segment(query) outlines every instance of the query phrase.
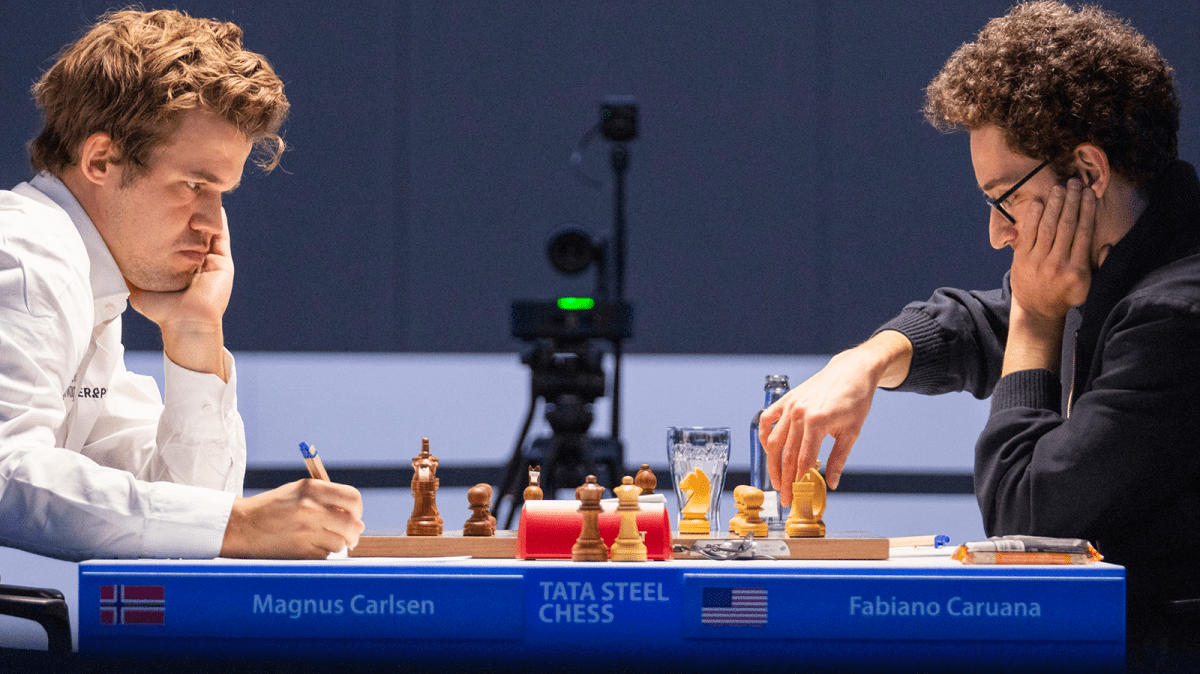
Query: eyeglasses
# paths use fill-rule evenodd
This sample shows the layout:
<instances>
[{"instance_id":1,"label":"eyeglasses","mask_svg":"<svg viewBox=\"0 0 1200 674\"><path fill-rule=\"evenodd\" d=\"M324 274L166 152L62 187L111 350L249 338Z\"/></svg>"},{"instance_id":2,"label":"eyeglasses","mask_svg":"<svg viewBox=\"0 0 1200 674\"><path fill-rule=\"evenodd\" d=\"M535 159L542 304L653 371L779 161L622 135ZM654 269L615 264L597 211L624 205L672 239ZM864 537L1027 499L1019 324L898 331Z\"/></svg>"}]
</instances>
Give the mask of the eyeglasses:
<instances>
[{"instance_id":1,"label":"eyeglasses","mask_svg":"<svg viewBox=\"0 0 1200 674\"><path fill-rule=\"evenodd\" d=\"M1015 218L1006 211L1001 204L1025 183L1032 178L1042 169L1050 163L1047 159L1040 164L1017 182L1009 189L997 198L993 199L984 195L986 202L1013 224L1016 224Z\"/></svg>"}]
</instances>

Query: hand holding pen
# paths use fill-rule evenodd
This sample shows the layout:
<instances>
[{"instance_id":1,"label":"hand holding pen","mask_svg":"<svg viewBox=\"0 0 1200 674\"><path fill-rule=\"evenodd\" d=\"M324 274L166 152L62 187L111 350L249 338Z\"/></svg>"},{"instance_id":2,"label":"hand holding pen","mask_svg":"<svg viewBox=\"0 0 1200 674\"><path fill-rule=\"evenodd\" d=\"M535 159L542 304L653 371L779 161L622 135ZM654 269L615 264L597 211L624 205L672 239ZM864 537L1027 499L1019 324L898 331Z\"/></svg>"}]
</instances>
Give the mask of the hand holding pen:
<instances>
[{"instance_id":1,"label":"hand holding pen","mask_svg":"<svg viewBox=\"0 0 1200 674\"><path fill-rule=\"evenodd\" d=\"M313 447L304 444L305 460L314 479L302 479L254 496L235 498L220 553L222 557L322 559L333 553L356 546L363 530L361 493L351 486L331 482Z\"/></svg>"}]
</instances>

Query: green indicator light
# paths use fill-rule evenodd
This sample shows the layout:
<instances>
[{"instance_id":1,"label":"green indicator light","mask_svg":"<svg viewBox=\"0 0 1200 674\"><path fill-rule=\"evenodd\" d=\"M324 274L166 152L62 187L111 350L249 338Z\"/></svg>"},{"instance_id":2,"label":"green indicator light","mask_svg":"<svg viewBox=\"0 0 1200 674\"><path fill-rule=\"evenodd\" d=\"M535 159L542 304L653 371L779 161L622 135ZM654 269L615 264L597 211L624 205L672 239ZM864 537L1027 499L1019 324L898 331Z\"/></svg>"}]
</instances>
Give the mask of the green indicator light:
<instances>
[{"instance_id":1,"label":"green indicator light","mask_svg":"<svg viewBox=\"0 0 1200 674\"><path fill-rule=\"evenodd\" d=\"M562 297L557 300L558 308L564 310L585 310L594 308L595 302L592 298L582 297Z\"/></svg>"}]
</instances>

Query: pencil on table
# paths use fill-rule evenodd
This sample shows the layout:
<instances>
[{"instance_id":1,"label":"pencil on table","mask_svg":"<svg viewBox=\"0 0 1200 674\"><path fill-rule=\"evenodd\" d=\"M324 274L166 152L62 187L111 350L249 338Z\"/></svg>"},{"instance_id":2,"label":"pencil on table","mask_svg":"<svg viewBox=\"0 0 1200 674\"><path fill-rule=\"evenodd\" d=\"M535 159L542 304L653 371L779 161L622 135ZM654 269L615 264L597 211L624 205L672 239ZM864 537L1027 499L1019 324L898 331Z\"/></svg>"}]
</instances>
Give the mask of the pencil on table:
<instances>
[{"instance_id":1,"label":"pencil on table","mask_svg":"<svg viewBox=\"0 0 1200 674\"><path fill-rule=\"evenodd\" d=\"M327 472L323 465L315 447L305 442L300 442L299 447L311 478L326 481L331 481Z\"/></svg>"}]
</instances>

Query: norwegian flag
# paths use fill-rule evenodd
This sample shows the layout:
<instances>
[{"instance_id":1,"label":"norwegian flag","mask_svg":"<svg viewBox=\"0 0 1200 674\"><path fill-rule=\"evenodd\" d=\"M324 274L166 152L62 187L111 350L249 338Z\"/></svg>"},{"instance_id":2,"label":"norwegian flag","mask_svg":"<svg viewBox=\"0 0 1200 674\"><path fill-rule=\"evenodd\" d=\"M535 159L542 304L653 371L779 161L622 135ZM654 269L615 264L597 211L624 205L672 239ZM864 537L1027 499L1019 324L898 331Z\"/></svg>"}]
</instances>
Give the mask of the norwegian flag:
<instances>
[{"instance_id":1,"label":"norwegian flag","mask_svg":"<svg viewBox=\"0 0 1200 674\"><path fill-rule=\"evenodd\" d=\"M102 585L100 589L100 624L107 625L121 624L160 625L165 624L165 591L163 586L149 585Z\"/></svg>"}]
</instances>

